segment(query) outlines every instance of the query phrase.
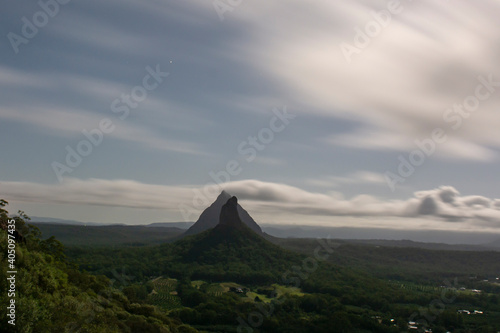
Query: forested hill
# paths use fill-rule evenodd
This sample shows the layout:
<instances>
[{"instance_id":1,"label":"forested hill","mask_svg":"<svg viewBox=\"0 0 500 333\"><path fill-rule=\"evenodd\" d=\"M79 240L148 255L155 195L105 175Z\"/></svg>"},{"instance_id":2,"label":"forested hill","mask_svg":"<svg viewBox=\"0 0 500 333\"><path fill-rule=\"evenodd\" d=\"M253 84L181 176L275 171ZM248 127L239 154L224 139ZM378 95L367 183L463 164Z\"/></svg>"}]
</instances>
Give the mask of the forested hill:
<instances>
[{"instance_id":1,"label":"forested hill","mask_svg":"<svg viewBox=\"0 0 500 333\"><path fill-rule=\"evenodd\" d=\"M279 275L292 265L298 265L302 259L300 255L284 249L270 242L255 232L242 222L237 211L237 202L235 197L231 204L231 199L222 208L220 222L213 228L193 236L188 236L168 246L163 245L163 255L164 269L175 275L183 275L185 271L191 272L190 278L195 279L201 278L212 280L231 280L248 283L271 282L279 279Z\"/></svg>"},{"instance_id":2,"label":"forested hill","mask_svg":"<svg viewBox=\"0 0 500 333\"><path fill-rule=\"evenodd\" d=\"M15 259L9 262L8 254L8 231L0 229L0 264L1 268L0 285L0 328L1 332L39 333L72 332L196 332L196 330L176 320L172 320L151 305L133 303L121 292L113 287L113 281L103 276L94 276L79 270L65 261L62 244L53 237L41 241L39 229L27 224L28 218L21 212L20 217L14 217L16 231L23 235L25 241L15 242ZM2 200L0 204L0 223L6 226L11 219L4 208L8 203ZM14 269L18 272L15 274L15 283L8 283L6 272ZM7 304L11 304L11 300L14 300L15 311L8 311L15 313L15 317L7 315ZM15 296L4 291L11 290L15 286ZM15 325L7 323L15 318Z\"/></svg>"}]
</instances>

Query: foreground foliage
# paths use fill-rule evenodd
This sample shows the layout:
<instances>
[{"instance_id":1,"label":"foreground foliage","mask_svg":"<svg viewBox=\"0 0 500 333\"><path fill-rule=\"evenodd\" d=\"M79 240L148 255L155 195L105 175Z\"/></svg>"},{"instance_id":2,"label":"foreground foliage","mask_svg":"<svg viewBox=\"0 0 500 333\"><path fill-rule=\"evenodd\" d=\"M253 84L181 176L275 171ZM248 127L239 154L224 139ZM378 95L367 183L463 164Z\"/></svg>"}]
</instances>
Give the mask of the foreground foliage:
<instances>
[{"instance_id":1,"label":"foreground foliage","mask_svg":"<svg viewBox=\"0 0 500 333\"><path fill-rule=\"evenodd\" d=\"M38 229L27 224L28 218L21 211L19 217L14 217L16 228L26 239L26 243L16 243L16 293L15 297L16 315L15 326L9 324L5 306L9 301L6 291L8 289L6 272L9 270L7 264L7 231L0 230L0 288L1 292L0 297L0 327L7 332L37 333L50 332L189 332L196 331L176 320L170 318L152 305L132 303L124 294L114 287L114 281L102 276L95 276L81 271L65 261L62 244L53 238L41 241ZM2 201L0 208L0 221L5 223L9 218L8 213L4 208L7 202Z\"/></svg>"}]
</instances>

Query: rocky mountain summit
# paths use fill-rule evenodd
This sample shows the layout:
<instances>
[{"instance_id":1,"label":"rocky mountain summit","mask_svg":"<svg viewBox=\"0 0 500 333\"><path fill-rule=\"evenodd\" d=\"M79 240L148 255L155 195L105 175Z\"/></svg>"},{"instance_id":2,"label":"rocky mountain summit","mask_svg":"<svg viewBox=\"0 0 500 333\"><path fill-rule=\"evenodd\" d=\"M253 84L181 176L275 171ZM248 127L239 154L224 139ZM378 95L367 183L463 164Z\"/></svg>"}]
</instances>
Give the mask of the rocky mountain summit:
<instances>
[{"instance_id":1,"label":"rocky mountain summit","mask_svg":"<svg viewBox=\"0 0 500 333\"><path fill-rule=\"evenodd\" d=\"M195 235L217 226L221 222L222 216L221 212L224 206L230 202L231 208L227 208L224 210L228 210L228 216L223 219L228 222L232 219L237 220L244 224L257 234L264 235L260 227L244 208L237 202L237 198L231 196L227 191L222 191L215 201L207 208L201 214L197 222L186 231L183 236Z\"/></svg>"}]
</instances>

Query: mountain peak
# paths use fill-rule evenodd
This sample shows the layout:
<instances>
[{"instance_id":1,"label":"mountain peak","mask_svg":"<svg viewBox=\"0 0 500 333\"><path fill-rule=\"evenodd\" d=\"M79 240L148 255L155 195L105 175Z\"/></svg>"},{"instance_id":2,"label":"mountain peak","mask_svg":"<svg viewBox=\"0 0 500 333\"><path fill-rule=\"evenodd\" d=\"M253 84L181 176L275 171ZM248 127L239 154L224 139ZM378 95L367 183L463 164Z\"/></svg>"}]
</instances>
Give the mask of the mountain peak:
<instances>
[{"instance_id":1,"label":"mountain peak","mask_svg":"<svg viewBox=\"0 0 500 333\"><path fill-rule=\"evenodd\" d=\"M231 196L228 192L227 192L224 190L222 190L222 191L218 197L219 198L225 198L227 200L232 197Z\"/></svg>"},{"instance_id":2,"label":"mountain peak","mask_svg":"<svg viewBox=\"0 0 500 333\"><path fill-rule=\"evenodd\" d=\"M225 205L227 205L232 206L236 208L238 203L237 198L238 197L233 196L229 198Z\"/></svg>"},{"instance_id":3,"label":"mountain peak","mask_svg":"<svg viewBox=\"0 0 500 333\"><path fill-rule=\"evenodd\" d=\"M225 191L227 190L222 190L222 192L218 195L221 196L227 196L231 197L231 195L230 194Z\"/></svg>"},{"instance_id":4,"label":"mountain peak","mask_svg":"<svg viewBox=\"0 0 500 333\"><path fill-rule=\"evenodd\" d=\"M184 236L193 235L215 227L221 222L221 215L223 207L229 203L232 208L227 208L224 210L228 210L227 220L225 217L223 221L228 221L237 214L235 221L239 221L247 226L259 235L263 234L262 230L245 209L244 210L238 202L237 198L232 196L227 191L223 190L212 204L202 212L197 222L184 233ZM235 225L235 223L230 223L228 224ZM221 223L225 225L229 223Z\"/></svg>"},{"instance_id":5,"label":"mountain peak","mask_svg":"<svg viewBox=\"0 0 500 333\"><path fill-rule=\"evenodd\" d=\"M243 224L243 223L240 217L237 209L238 205L237 199L234 195L233 197L229 198L226 203L222 206L219 220L219 224L226 225L239 225Z\"/></svg>"}]
</instances>

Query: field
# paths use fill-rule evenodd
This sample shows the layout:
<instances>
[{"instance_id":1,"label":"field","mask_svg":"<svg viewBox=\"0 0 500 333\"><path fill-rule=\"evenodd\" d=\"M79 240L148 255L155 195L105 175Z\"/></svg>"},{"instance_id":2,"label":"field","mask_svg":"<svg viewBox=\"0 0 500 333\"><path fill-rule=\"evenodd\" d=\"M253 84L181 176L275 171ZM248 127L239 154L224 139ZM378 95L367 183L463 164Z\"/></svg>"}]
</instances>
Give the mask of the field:
<instances>
[{"instance_id":1,"label":"field","mask_svg":"<svg viewBox=\"0 0 500 333\"><path fill-rule=\"evenodd\" d=\"M148 297L148 302L151 304L156 305L163 309L167 311L182 307L180 299L177 295L176 289L177 285L177 280L168 278L159 277L152 281L153 285L153 290Z\"/></svg>"},{"instance_id":2,"label":"field","mask_svg":"<svg viewBox=\"0 0 500 333\"><path fill-rule=\"evenodd\" d=\"M243 301L252 302L256 301L256 297L263 302L271 302L273 298L278 298L285 295L301 296L306 295L299 288L274 284L270 286L251 289L243 285L234 282L212 283L209 284L200 280L190 282L192 286L200 290L200 288L208 294L214 296L219 296L223 293L229 292L233 289L241 289L242 291L241 296Z\"/></svg>"}]
</instances>

